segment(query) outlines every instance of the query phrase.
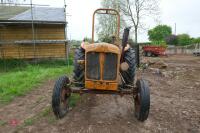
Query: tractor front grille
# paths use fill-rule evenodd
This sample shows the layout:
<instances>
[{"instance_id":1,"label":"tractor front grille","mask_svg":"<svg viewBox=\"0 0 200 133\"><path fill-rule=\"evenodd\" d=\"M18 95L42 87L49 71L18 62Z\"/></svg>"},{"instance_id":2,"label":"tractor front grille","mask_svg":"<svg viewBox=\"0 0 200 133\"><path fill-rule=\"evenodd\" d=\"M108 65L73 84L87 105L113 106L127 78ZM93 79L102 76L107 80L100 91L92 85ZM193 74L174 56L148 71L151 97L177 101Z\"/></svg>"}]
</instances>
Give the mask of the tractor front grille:
<instances>
[{"instance_id":1,"label":"tractor front grille","mask_svg":"<svg viewBox=\"0 0 200 133\"><path fill-rule=\"evenodd\" d=\"M87 63L86 64L86 75L88 79L100 80L100 62L99 58L100 54L97 52L89 52L88 54L87 52L86 59Z\"/></svg>"},{"instance_id":2,"label":"tractor front grille","mask_svg":"<svg viewBox=\"0 0 200 133\"><path fill-rule=\"evenodd\" d=\"M115 80L117 76L117 65L118 63L117 54L111 53L107 53L105 54L104 63L104 69L103 76L103 80Z\"/></svg>"},{"instance_id":3,"label":"tractor front grille","mask_svg":"<svg viewBox=\"0 0 200 133\"><path fill-rule=\"evenodd\" d=\"M118 59L118 55L113 53L106 53L92 52L88 52L86 55L86 76L88 79L99 80L101 79L106 80L116 80L117 76L117 69ZM103 59L102 62L100 62L100 56L102 56L101 59ZM103 65L101 69L101 67L100 63L104 64ZM101 78L101 73L102 73L102 77ZM100 71L102 70L102 72Z\"/></svg>"}]
</instances>

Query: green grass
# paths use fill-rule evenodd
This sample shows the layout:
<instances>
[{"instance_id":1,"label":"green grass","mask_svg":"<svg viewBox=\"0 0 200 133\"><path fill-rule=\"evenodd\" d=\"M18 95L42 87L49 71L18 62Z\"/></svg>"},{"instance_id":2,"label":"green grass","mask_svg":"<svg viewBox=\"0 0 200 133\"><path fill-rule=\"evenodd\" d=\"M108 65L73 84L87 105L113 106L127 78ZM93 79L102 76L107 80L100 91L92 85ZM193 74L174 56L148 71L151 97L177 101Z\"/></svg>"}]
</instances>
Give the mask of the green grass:
<instances>
[{"instance_id":1,"label":"green grass","mask_svg":"<svg viewBox=\"0 0 200 133\"><path fill-rule=\"evenodd\" d=\"M27 126L33 125L34 121L34 119L32 118L28 118L30 119L26 119L24 122L24 125Z\"/></svg>"},{"instance_id":2,"label":"green grass","mask_svg":"<svg viewBox=\"0 0 200 133\"><path fill-rule=\"evenodd\" d=\"M71 107L75 107L77 102L80 98L80 95L76 94L72 94L70 98L69 106Z\"/></svg>"},{"instance_id":3,"label":"green grass","mask_svg":"<svg viewBox=\"0 0 200 133\"><path fill-rule=\"evenodd\" d=\"M72 70L72 66L67 67L67 66L64 61L58 62L60 61L50 62L46 61L38 63L39 64L33 64L25 62L25 63L14 61L10 62L9 62L11 69L10 69L5 72L0 72L0 103L7 103L13 100L15 97L24 95L29 91L36 87L45 81L49 79L53 79L56 78L61 75L67 74L67 75L71 74ZM20 66L16 65L17 63L21 63L21 65ZM1 68L2 67L2 63L1 62L0 67Z\"/></svg>"},{"instance_id":4,"label":"green grass","mask_svg":"<svg viewBox=\"0 0 200 133\"><path fill-rule=\"evenodd\" d=\"M33 62L29 62L21 60L0 60L0 105L8 103L14 99L15 97L24 95L31 90L36 89L38 85L39 85L49 79L54 79L61 75L65 75L66 74L69 76L72 72L73 67L71 66L67 66L67 65L66 61L62 60L51 60L41 61L36 64ZM19 130L24 127L32 125L39 121L44 120L50 124L52 124L57 121L57 120L53 113L52 112L52 108L49 106L34 116L26 119L20 126L18 126L17 130ZM77 94L72 94L70 98L70 102L69 105L70 107L74 107L80 98L81 97ZM7 122L0 120L0 126L8 125L7 124ZM42 98L42 94L41 96L36 103L39 103ZM72 60L68 63L72 64Z\"/></svg>"},{"instance_id":5,"label":"green grass","mask_svg":"<svg viewBox=\"0 0 200 133\"><path fill-rule=\"evenodd\" d=\"M0 74L2 73L14 71L20 71L25 69L29 66L31 65L32 66L39 66L47 68L53 68L57 67L64 66L66 67L68 64L71 65L73 64L73 60L71 56L70 59L68 61L60 59L56 60L55 59L53 60L54 59L49 60L49 59L44 60L44 59L39 61L39 60L35 62L36 61L31 60L25 61L26 60L10 59L5 59L7 60L0 59Z\"/></svg>"},{"instance_id":6,"label":"green grass","mask_svg":"<svg viewBox=\"0 0 200 133\"><path fill-rule=\"evenodd\" d=\"M7 124L7 122L2 120L0 120L0 126L8 125Z\"/></svg>"}]
</instances>

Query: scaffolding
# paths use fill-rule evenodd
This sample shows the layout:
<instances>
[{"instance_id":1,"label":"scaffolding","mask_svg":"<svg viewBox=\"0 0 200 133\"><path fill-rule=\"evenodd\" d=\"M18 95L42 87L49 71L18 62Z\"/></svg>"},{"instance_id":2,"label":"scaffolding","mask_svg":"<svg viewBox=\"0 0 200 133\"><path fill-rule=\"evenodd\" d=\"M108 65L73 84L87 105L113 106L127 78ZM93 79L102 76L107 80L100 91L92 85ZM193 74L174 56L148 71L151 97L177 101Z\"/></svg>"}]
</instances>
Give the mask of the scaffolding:
<instances>
[{"instance_id":1,"label":"scaffolding","mask_svg":"<svg viewBox=\"0 0 200 133\"><path fill-rule=\"evenodd\" d=\"M36 14L34 10L37 8L35 7L48 7L48 5L45 5L33 4L31 0L30 4L22 4L4 3L0 3L0 7L9 5L10 6L19 6L28 7L30 8L31 16L31 20L13 20L7 19L9 20L0 20L0 28L4 28L8 25L15 25L20 24L25 26L26 25L31 25L31 31L32 37L27 39L19 39L12 40L14 39L8 40L1 40L1 39L3 35L0 32L0 57L1 59L5 59L6 57L6 52L4 47L2 46L12 44L16 46L18 50L18 59L23 59L23 57L21 57L21 49L19 49L23 46L28 46L32 45L33 47L33 58L36 59L41 58L36 54L38 53L37 48L40 45L60 44L64 44L65 56L65 57L68 62L69 58L69 54L68 56L69 51L69 47L67 39L67 29L66 10L66 5L65 0L64 1L64 11L63 9L64 17L64 21L58 21L40 20L36 20L35 18ZM37 29L38 31L37 26L42 24L46 24L50 26L53 25L64 25L64 30L63 28L64 36L64 37L60 39L51 38L51 37L46 37L49 39L40 38L40 36L38 40ZM49 34L48 32L49 36L54 36L52 35L50 35L50 33ZM59 56L55 56L56 59ZM53 58L55 57L51 57L49 58Z\"/></svg>"}]
</instances>

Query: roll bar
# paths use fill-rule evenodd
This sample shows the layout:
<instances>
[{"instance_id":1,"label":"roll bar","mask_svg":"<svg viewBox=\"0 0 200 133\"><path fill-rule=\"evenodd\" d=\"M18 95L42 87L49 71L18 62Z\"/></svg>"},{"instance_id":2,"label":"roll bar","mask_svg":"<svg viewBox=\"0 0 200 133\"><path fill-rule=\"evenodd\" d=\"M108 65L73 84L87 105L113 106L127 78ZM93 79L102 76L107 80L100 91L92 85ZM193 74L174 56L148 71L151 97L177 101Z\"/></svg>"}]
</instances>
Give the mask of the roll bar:
<instances>
[{"instance_id":1,"label":"roll bar","mask_svg":"<svg viewBox=\"0 0 200 133\"><path fill-rule=\"evenodd\" d=\"M118 19L117 21L118 25L117 23L117 29L116 38L118 43L116 44L119 44L119 39L120 25L120 15L118 11L114 9L98 8L100 9L95 10L93 14L93 18L92 29L92 43L94 43L94 35L95 21L95 15L98 14L103 14L116 15Z\"/></svg>"}]
</instances>

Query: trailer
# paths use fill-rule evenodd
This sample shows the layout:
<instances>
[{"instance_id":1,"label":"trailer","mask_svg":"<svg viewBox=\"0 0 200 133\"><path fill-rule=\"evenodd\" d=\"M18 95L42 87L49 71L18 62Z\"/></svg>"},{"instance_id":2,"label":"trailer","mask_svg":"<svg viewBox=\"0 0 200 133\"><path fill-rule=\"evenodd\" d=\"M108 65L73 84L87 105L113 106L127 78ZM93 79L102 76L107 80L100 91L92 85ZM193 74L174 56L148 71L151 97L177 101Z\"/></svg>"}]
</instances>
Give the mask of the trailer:
<instances>
[{"instance_id":1,"label":"trailer","mask_svg":"<svg viewBox=\"0 0 200 133\"><path fill-rule=\"evenodd\" d=\"M147 45L149 46L143 46L142 50L143 48L143 55L148 57L155 56L162 56L166 55L166 51L165 53L166 49L167 48L160 46L153 46Z\"/></svg>"}]
</instances>

